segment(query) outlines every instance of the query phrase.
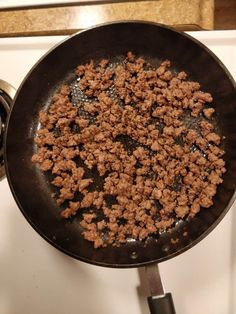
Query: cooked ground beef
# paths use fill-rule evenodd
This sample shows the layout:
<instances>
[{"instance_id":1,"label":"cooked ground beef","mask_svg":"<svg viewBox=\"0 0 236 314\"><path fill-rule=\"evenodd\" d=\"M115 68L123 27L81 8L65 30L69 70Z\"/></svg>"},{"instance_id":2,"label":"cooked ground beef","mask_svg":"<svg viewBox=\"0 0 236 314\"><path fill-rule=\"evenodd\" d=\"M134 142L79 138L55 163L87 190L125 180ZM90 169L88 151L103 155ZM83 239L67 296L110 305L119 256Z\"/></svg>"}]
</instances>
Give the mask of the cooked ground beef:
<instances>
[{"instance_id":1,"label":"cooked ground beef","mask_svg":"<svg viewBox=\"0 0 236 314\"><path fill-rule=\"evenodd\" d=\"M214 129L213 120L214 108L209 107L213 100L212 96L208 93L201 91L199 83L186 80L187 75L184 71L177 74L170 72L170 61L164 61L155 69L142 58L138 58L130 51L123 62L113 65L107 60L101 60L97 66L92 60L89 64L78 66L75 72L78 77L78 87L87 100L72 104L71 87L64 84L53 97L47 112L40 112L39 119L41 126L35 139L38 149L37 153L32 157L32 161L38 164L42 171L51 173L54 177L51 182L59 191L55 195L58 206L62 206L61 217L69 218L77 214L81 216L81 224L84 238L93 242L95 248L109 245L118 246L125 243L130 239L143 240L150 236L171 228L177 220L195 216L203 208L212 206L218 183L222 183L222 174L226 171L223 157L224 151L219 147L222 138Z\"/></svg>"}]
</instances>

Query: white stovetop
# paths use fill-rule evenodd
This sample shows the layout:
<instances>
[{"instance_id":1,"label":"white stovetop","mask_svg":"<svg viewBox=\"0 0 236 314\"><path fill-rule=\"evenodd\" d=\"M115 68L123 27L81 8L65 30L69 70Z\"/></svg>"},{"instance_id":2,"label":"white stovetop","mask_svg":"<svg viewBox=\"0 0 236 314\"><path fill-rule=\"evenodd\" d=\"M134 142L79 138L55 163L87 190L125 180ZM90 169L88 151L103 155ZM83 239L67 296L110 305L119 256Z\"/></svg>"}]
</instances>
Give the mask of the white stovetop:
<instances>
[{"instance_id":1,"label":"white stovetop","mask_svg":"<svg viewBox=\"0 0 236 314\"><path fill-rule=\"evenodd\" d=\"M143 269L111 269L92 266L75 260L63 254L52 247L36 233L26 221L17 207L10 192L6 179L0 181L0 314L23 314L28 313L43 314L145 314L149 313L146 303L143 286L140 286L140 277L144 278ZM205 239L195 247L181 255L160 265L161 274L167 291L171 291L174 299L177 314L236 314L236 203L216 229ZM45 37L43 38L30 38L0 39L0 78L6 80L17 88L27 72L42 54L65 37ZM215 52L236 78L236 31L225 32L202 32L190 33L195 37L199 39Z\"/></svg>"}]
</instances>

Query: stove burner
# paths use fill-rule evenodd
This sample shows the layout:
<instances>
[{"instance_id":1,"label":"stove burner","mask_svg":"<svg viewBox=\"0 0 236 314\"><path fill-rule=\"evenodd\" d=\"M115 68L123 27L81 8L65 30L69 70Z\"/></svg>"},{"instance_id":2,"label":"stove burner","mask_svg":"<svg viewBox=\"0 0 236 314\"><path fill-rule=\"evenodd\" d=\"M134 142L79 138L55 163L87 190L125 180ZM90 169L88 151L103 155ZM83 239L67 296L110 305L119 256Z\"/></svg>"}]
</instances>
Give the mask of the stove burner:
<instances>
[{"instance_id":1,"label":"stove burner","mask_svg":"<svg viewBox=\"0 0 236 314\"><path fill-rule=\"evenodd\" d=\"M7 100L6 95L4 92L0 91L0 179L2 179L5 175L5 170L3 156L3 136L5 128L6 118L7 120L7 114L9 111L9 106Z\"/></svg>"},{"instance_id":2,"label":"stove burner","mask_svg":"<svg viewBox=\"0 0 236 314\"><path fill-rule=\"evenodd\" d=\"M5 170L3 157L3 153L4 149L3 146L3 142L5 127L6 122L8 113L9 113L10 107L12 103L11 97L8 94L12 95L9 92L9 87L11 90L11 86L10 86L5 82L0 80L0 128L0 181L5 175Z\"/></svg>"}]
</instances>

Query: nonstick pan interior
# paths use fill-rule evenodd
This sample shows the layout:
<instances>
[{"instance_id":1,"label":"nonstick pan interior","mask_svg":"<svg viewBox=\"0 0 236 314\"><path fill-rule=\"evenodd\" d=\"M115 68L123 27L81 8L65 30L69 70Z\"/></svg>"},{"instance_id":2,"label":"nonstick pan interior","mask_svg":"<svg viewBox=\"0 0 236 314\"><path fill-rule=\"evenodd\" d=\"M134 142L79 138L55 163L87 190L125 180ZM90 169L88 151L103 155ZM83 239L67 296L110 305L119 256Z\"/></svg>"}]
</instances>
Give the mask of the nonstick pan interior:
<instances>
[{"instance_id":1,"label":"nonstick pan interior","mask_svg":"<svg viewBox=\"0 0 236 314\"><path fill-rule=\"evenodd\" d=\"M236 107L235 86L231 77L224 67L209 50L188 36L154 23L134 22L118 22L99 26L75 35L52 50L37 63L27 76L19 89L9 118L5 140L5 158L7 174L11 189L21 211L35 230L55 247L76 258L87 262L104 266L117 267L135 267L148 263L164 261L190 248L210 232L222 218L232 203L236 181L236 166L235 162L236 148L236 130L235 119ZM193 219L186 221L180 221L171 232L166 232L155 238L151 238L144 242L138 241L131 241L125 245L117 248L111 247L99 249L94 249L93 244L83 239L77 217L70 220L65 220L60 217L58 207L51 195L52 191L47 175L43 174L36 165L31 163L31 157L36 149L34 142L35 132L39 128L38 117L39 111L47 107L53 94L61 83L67 83L74 84L75 78L73 72L76 66L90 61L90 59L98 60L102 58L107 58L115 62L129 51L148 59L154 65L158 65L162 60L169 59L173 64L172 70L179 71L183 70L187 72L189 78L200 83L202 90L209 92L213 95L215 107L218 115L216 121L218 130L226 137L224 144L227 171L214 199L214 205L208 209L204 209Z\"/></svg>"}]
</instances>

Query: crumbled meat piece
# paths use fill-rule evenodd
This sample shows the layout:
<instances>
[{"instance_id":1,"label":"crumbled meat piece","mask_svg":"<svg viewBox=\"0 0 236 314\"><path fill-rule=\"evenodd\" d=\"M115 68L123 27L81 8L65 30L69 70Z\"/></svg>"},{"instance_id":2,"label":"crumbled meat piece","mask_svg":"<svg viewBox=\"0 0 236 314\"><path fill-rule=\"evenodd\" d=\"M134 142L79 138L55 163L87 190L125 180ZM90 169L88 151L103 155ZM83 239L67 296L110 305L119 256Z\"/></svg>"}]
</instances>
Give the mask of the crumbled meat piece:
<instances>
[{"instance_id":1,"label":"crumbled meat piece","mask_svg":"<svg viewBox=\"0 0 236 314\"><path fill-rule=\"evenodd\" d=\"M81 128L84 128L88 126L89 124L89 120L87 120L83 118L78 117L78 118L75 119L75 123L79 125L78 126Z\"/></svg>"},{"instance_id":2,"label":"crumbled meat piece","mask_svg":"<svg viewBox=\"0 0 236 314\"><path fill-rule=\"evenodd\" d=\"M76 214L77 211L80 207L80 203L78 202L69 202L69 207L64 210L60 213L63 218L68 218Z\"/></svg>"},{"instance_id":3,"label":"crumbled meat piece","mask_svg":"<svg viewBox=\"0 0 236 314\"><path fill-rule=\"evenodd\" d=\"M90 178L88 179L84 179L80 181L79 182L79 191L81 192L89 186L91 182L92 182L94 181Z\"/></svg>"},{"instance_id":4,"label":"crumbled meat piece","mask_svg":"<svg viewBox=\"0 0 236 314\"><path fill-rule=\"evenodd\" d=\"M203 195L202 197L201 195L200 202L200 206L205 207L203 208L208 208L212 206L213 204L212 197L210 196Z\"/></svg>"},{"instance_id":5,"label":"crumbled meat piece","mask_svg":"<svg viewBox=\"0 0 236 314\"><path fill-rule=\"evenodd\" d=\"M204 193L208 196L213 197L216 193L216 185L210 184L211 185L207 185L204 190Z\"/></svg>"},{"instance_id":6,"label":"crumbled meat piece","mask_svg":"<svg viewBox=\"0 0 236 314\"><path fill-rule=\"evenodd\" d=\"M162 195L162 191L157 189L158 188L154 188L152 192L152 195L153 199L158 200L160 199Z\"/></svg>"},{"instance_id":7,"label":"crumbled meat piece","mask_svg":"<svg viewBox=\"0 0 236 314\"><path fill-rule=\"evenodd\" d=\"M191 216L195 216L200 210L200 201L197 197L193 202L190 208L191 214Z\"/></svg>"},{"instance_id":8,"label":"crumbled meat piece","mask_svg":"<svg viewBox=\"0 0 236 314\"><path fill-rule=\"evenodd\" d=\"M186 137L185 138L186 142L189 144L191 144L195 142L198 137L198 135L196 131L194 130L189 130L187 133Z\"/></svg>"},{"instance_id":9,"label":"crumbled meat piece","mask_svg":"<svg viewBox=\"0 0 236 314\"><path fill-rule=\"evenodd\" d=\"M84 106L84 109L91 114L92 114L96 113L98 109L92 104L88 103L87 102Z\"/></svg>"},{"instance_id":10,"label":"crumbled meat piece","mask_svg":"<svg viewBox=\"0 0 236 314\"><path fill-rule=\"evenodd\" d=\"M216 185L222 183L223 181L220 176L220 175L215 172L217 171L211 171L211 172L208 176L208 181L211 182L211 183Z\"/></svg>"},{"instance_id":11,"label":"crumbled meat piece","mask_svg":"<svg viewBox=\"0 0 236 314\"><path fill-rule=\"evenodd\" d=\"M193 102L193 103L189 105L189 106L191 110L191 116L196 117L198 117L200 112L202 111L203 105L201 102Z\"/></svg>"},{"instance_id":12,"label":"crumbled meat piece","mask_svg":"<svg viewBox=\"0 0 236 314\"><path fill-rule=\"evenodd\" d=\"M190 209L188 206L177 206L175 209L175 211L178 217L183 218L189 213Z\"/></svg>"},{"instance_id":13,"label":"crumbled meat piece","mask_svg":"<svg viewBox=\"0 0 236 314\"><path fill-rule=\"evenodd\" d=\"M94 218L96 218L96 214L94 213L85 213L87 214L83 214L83 218L86 223L91 223Z\"/></svg>"},{"instance_id":14,"label":"crumbled meat piece","mask_svg":"<svg viewBox=\"0 0 236 314\"><path fill-rule=\"evenodd\" d=\"M201 131L201 133L205 136L210 133L213 129L213 125L210 123L204 120L203 119L200 123Z\"/></svg>"},{"instance_id":15,"label":"crumbled meat piece","mask_svg":"<svg viewBox=\"0 0 236 314\"><path fill-rule=\"evenodd\" d=\"M53 181L51 183L56 186L59 187L61 187L63 184L63 178L59 176L55 177Z\"/></svg>"},{"instance_id":16,"label":"crumbled meat piece","mask_svg":"<svg viewBox=\"0 0 236 314\"><path fill-rule=\"evenodd\" d=\"M213 108L205 108L207 109L203 109L203 112L204 116L208 119L210 119L215 111L215 109Z\"/></svg>"},{"instance_id":17,"label":"crumbled meat piece","mask_svg":"<svg viewBox=\"0 0 236 314\"><path fill-rule=\"evenodd\" d=\"M177 74L177 78L181 80L185 80L187 77L187 73L183 71L182 71Z\"/></svg>"},{"instance_id":18,"label":"crumbled meat piece","mask_svg":"<svg viewBox=\"0 0 236 314\"><path fill-rule=\"evenodd\" d=\"M109 61L110 60L104 59L103 59L99 62L99 66L103 68L104 68L108 65Z\"/></svg>"},{"instance_id":19,"label":"crumbled meat piece","mask_svg":"<svg viewBox=\"0 0 236 314\"><path fill-rule=\"evenodd\" d=\"M42 127L37 131L35 141L38 150L32 157L32 162L38 164L41 171L46 171L52 176L51 183L58 191L52 194L58 205L62 207L60 214L63 218L73 217L79 211L80 226L83 230L82 234L85 239L92 242L95 248L105 247L109 245L118 246L125 244L129 238L143 242L147 237L171 229L178 220L194 217L202 209L212 206L214 196L217 192L217 186L223 182L222 176L226 170L223 158L224 150L219 147L222 137L215 132L214 123L214 109L208 106L214 100L209 93L201 91L199 83L187 80L187 74L183 71L176 74L170 70L170 60L165 60L157 67L152 67L143 57L136 57L130 50L122 64L110 63L108 59L103 59L97 63L93 61L77 67L75 73L78 77L78 86L86 101L80 100L76 105L71 103L71 89L69 85L62 85L54 95L47 111L41 111L38 116ZM178 239L170 239L174 245Z\"/></svg>"},{"instance_id":20,"label":"crumbled meat piece","mask_svg":"<svg viewBox=\"0 0 236 314\"><path fill-rule=\"evenodd\" d=\"M212 96L210 95L212 94L201 92L203 91L198 91L194 93L194 98L201 101L205 103L206 102L207 102L211 103L213 100Z\"/></svg>"},{"instance_id":21,"label":"crumbled meat piece","mask_svg":"<svg viewBox=\"0 0 236 314\"><path fill-rule=\"evenodd\" d=\"M196 144L201 150L205 151L206 148L208 143L206 139L204 138L199 136L196 140Z\"/></svg>"},{"instance_id":22,"label":"crumbled meat piece","mask_svg":"<svg viewBox=\"0 0 236 314\"><path fill-rule=\"evenodd\" d=\"M40 169L43 171L47 171L51 169L53 165L53 162L49 159L45 159L40 165Z\"/></svg>"},{"instance_id":23,"label":"crumbled meat piece","mask_svg":"<svg viewBox=\"0 0 236 314\"><path fill-rule=\"evenodd\" d=\"M88 193L84 196L84 197L81 203L81 208L85 208L89 207L93 204L94 198L94 193L92 192Z\"/></svg>"},{"instance_id":24,"label":"crumbled meat piece","mask_svg":"<svg viewBox=\"0 0 236 314\"><path fill-rule=\"evenodd\" d=\"M134 62L135 60L135 56L130 50L127 54L127 60L130 62Z\"/></svg>"},{"instance_id":25,"label":"crumbled meat piece","mask_svg":"<svg viewBox=\"0 0 236 314\"><path fill-rule=\"evenodd\" d=\"M158 142L153 142L151 146L151 149L154 151L158 151L160 148L160 144L159 146Z\"/></svg>"},{"instance_id":26,"label":"crumbled meat piece","mask_svg":"<svg viewBox=\"0 0 236 314\"><path fill-rule=\"evenodd\" d=\"M207 141L212 142L218 145L220 144L221 139L219 135L213 132L208 134L207 135L206 137Z\"/></svg>"},{"instance_id":27,"label":"crumbled meat piece","mask_svg":"<svg viewBox=\"0 0 236 314\"><path fill-rule=\"evenodd\" d=\"M172 244L176 244L180 241L179 240L178 238L175 239L171 238L171 242Z\"/></svg>"}]
</instances>

